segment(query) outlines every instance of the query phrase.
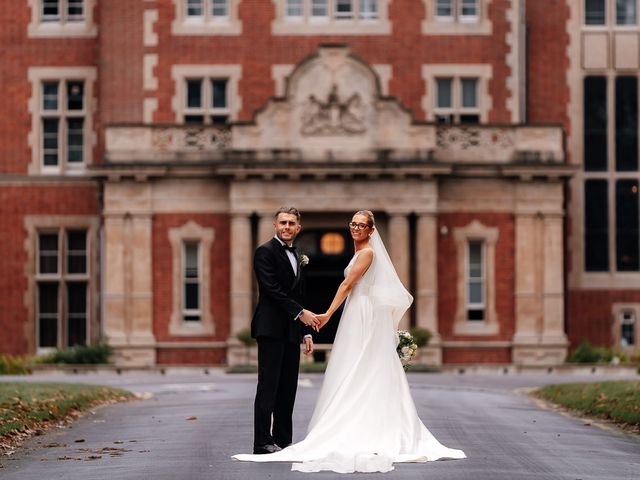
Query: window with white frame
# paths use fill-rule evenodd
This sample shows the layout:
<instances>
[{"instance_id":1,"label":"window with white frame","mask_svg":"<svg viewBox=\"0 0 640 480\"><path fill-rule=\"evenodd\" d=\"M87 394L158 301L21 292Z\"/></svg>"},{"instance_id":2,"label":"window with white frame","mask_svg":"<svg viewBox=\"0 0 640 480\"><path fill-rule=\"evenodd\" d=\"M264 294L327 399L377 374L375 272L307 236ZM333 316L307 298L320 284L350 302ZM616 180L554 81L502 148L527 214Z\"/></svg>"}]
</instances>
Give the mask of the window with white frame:
<instances>
[{"instance_id":1,"label":"window with white frame","mask_svg":"<svg viewBox=\"0 0 640 480\"><path fill-rule=\"evenodd\" d=\"M85 84L84 80L43 80L40 85L40 106L39 110L41 134L41 167L43 171L50 170L57 171L84 165L85 149L85 125L86 111Z\"/></svg>"},{"instance_id":2,"label":"window with white frame","mask_svg":"<svg viewBox=\"0 0 640 480\"><path fill-rule=\"evenodd\" d=\"M206 22L220 20L228 20L229 10L228 0L185 0L185 19Z\"/></svg>"},{"instance_id":3,"label":"window with white frame","mask_svg":"<svg viewBox=\"0 0 640 480\"><path fill-rule=\"evenodd\" d=\"M229 120L231 111L229 103L228 86L228 79L224 78L208 78L189 78L185 80L185 91L184 122L191 124L220 124L225 123Z\"/></svg>"},{"instance_id":4,"label":"window with white frame","mask_svg":"<svg viewBox=\"0 0 640 480\"><path fill-rule=\"evenodd\" d=\"M89 276L87 231L82 229L39 230L37 238L36 289L37 300L36 325L37 350L71 347L75 345L86 345L88 337L88 314Z\"/></svg>"},{"instance_id":5,"label":"window with white frame","mask_svg":"<svg viewBox=\"0 0 640 480\"><path fill-rule=\"evenodd\" d=\"M436 90L434 116L435 120L439 123L457 123L468 124L479 123L480 119L480 108L478 98L478 78L466 78L440 77L435 79Z\"/></svg>"},{"instance_id":6,"label":"window with white frame","mask_svg":"<svg viewBox=\"0 0 640 480\"><path fill-rule=\"evenodd\" d=\"M637 25L637 6L638 0L582 0L584 11L584 24L588 26L604 26L611 23L617 26Z\"/></svg>"},{"instance_id":7,"label":"window with white frame","mask_svg":"<svg viewBox=\"0 0 640 480\"><path fill-rule=\"evenodd\" d=\"M195 241L183 241L183 254L184 258L183 263L184 268L183 275L183 301L182 299L183 320L186 322L201 321L201 272L199 255L200 247L199 242Z\"/></svg>"},{"instance_id":8,"label":"window with white frame","mask_svg":"<svg viewBox=\"0 0 640 480\"><path fill-rule=\"evenodd\" d=\"M435 0L435 17L437 21L442 22L476 23L480 20L479 1L481 0Z\"/></svg>"},{"instance_id":9,"label":"window with white frame","mask_svg":"<svg viewBox=\"0 0 640 480\"><path fill-rule=\"evenodd\" d=\"M468 243L467 256L467 276L466 280L467 286L467 306L466 308L468 321L481 321L485 320L485 273L483 247L483 242L479 240L470 240Z\"/></svg>"},{"instance_id":10,"label":"window with white frame","mask_svg":"<svg viewBox=\"0 0 640 480\"><path fill-rule=\"evenodd\" d=\"M636 322L635 311L631 310L624 310L621 312L620 325L620 345L623 347L630 347L635 346L636 342Z\"/></svg>"},{"instance_id":11,"label":"window with white frame","mask_svg":"<svg viewBox=\"0 0 640 480\"><path fill-rule=\"evenodd\" d=\"M85 19L85 7L84 0L41 0L40 20L44 23L58 23L63 24L75 22L83 22Z\"/></svg>"},{"instance_id":12,"label":"window with white frame","mask_svg":"<svg viewBox=\"0 0 640 480\"><path fill-rule=\"evenodd\" d=\"M332 20L377 20L379 16L379 0L334 0L330 3L329 0L285 0L285 19L289 21L306 20L314 21L319 19ZM329 7L333 4L333 10Z\"/></svg>"}]
</instances>

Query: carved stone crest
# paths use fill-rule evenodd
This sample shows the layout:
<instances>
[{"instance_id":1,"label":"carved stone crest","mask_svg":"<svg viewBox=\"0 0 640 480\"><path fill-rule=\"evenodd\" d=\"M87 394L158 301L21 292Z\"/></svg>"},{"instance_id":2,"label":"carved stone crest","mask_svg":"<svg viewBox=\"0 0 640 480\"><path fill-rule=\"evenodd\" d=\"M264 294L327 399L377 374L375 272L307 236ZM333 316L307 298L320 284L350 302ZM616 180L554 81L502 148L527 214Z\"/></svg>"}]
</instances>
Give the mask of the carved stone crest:
<instances>
[{"instance_id":1,"label":"carved stone crest","mask_svg":"<svg viewBox=\"0 0 640 480\"><path fill-rule=\"evenodd\" d=\"M337 86L333 85L326 102L319 101L312 93L303 107L301 134L306 135L326 135L349 134L359 134L364 133L366 129L364 121L364 104L358 93L354 93L342 104L339 99Z\"/></svg>"}]
</instances>

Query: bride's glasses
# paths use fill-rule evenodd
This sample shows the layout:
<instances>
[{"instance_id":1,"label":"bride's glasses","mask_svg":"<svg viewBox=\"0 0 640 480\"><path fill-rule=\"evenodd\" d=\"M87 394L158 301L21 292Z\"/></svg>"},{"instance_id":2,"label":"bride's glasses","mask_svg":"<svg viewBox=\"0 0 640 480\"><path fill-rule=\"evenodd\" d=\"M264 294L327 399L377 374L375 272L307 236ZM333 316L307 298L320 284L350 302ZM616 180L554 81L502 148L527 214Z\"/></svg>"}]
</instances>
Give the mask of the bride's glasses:
<instances>
[{"instance_id":1,"label":"bride's glasses","mask_svg":"<svg viewBox=\"0 0 640 480\"><path fill-rule=\"evenodd\" d=\"M348 225L351 229L358 230L362 230L365 228L369 227L369 225L363 223L349 222Z\"/></svg>"}]
</instances>

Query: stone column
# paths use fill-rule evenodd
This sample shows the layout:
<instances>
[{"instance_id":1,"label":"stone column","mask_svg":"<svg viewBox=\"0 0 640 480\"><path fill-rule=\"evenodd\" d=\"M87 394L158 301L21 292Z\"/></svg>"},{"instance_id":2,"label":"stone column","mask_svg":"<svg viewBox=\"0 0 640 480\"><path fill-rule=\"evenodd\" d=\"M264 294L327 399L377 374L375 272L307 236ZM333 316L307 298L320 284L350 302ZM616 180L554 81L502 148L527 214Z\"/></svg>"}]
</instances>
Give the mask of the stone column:
<instances>
[{"instance_id":1,"label":"stone column","mask_svg":"<svg viewBox=\"0 0 640 480\"><path fill-rule=\"evenodd\" d=\"M251 223L249 214L233 214L231 221L231 282L230 303L231 309L230 336L228 340L228 364L233 365L246 361L246 353L243 346L235 336L239 331L250 327L252 300L252 261L253 255L252 246Z\"/></svg>"},{"instance_id":2,"label":"stone column","mask_svg":"<svg viewBox=\"0 0 640 480\"><path fill-rule=\"evenodd\" d=\"M416 312L417 326L427 329L433 334L428 346L419 350L421 363L440 365L442 361L441 339L438 330L437 307L438 294L437 281L437 248L438 238L436 214L419 214L417 221L416 236L416 297L414 301Z\"/></svg>"},{"instance_id":3,"label":"stone column","mask_svg":"<svg viewBox=\"0 0 640 480\"><path fill-rule=\"evenodd\" d=\"M105 282L104 288L105 314L104 324L105 334L115 351L115 361L117 365L138 366L154 365L156 361L153 327L151 240L152 233L151 216L147 214L134 216L129 213L122 215L106 215L105 222Z\"/></svg>"},{"instance_id":4,"label":"stone column","mask_svg":"<svg viewBox=\"0 0 640 480\"><path fill-rule=\"evenodd\" d=\"M258 227L258 232L257 245L261 245L269 240L273 237L275 233L274 228L274 223L273 212L268 212L266 213L261 213L259 218Z\"/></svg>"},{"instance_id":5,"label":"stone column","mask_svg":"<svg viewBox=\"0 0 640 480\"><path fill-rule=\"evenodd\" d=\"M563 247L563 218L559 215L546 215L543 223L544 235L544 270L542 300L542 309L544 313L542 329L542 344L555 351L549 353L559 363L563 361L566 353L567 339L564 330L564 280L563 272L564 268Z\"/></svg>"},{"instance_id":6,"label":"stone column","mask_svg":"<svg viewBox=\"0 0 640 480\"><path fill-rule=\"evenodd\" d=\"M392 261L399 277L406 288L409 287L409 269L410 251L409 224L407 214L390 213L388 226L389 252ZM409 329L409 310L400 321L399 329Z\"/></svg>"}]
</instances>

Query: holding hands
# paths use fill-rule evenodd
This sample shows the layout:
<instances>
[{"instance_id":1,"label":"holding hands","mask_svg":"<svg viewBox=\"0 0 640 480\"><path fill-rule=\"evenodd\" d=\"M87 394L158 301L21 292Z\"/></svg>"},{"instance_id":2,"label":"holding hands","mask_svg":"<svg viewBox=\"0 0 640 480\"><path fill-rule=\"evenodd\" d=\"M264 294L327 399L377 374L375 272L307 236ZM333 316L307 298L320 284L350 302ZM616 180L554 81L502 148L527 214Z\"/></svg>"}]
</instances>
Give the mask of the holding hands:
<instances>
[{"instance_id":1,"label":"holding hands","mask_svg":"<svg viewBox=\"0 0 640 480\"><path fill-rule=\"evenodd\" d=\"M330 317L329 313L319 314L315 314L308 310L304 309L301 316L299 317L302 322L313 329L317 332L329 321Z\"/></svg>"}]
</instances>

